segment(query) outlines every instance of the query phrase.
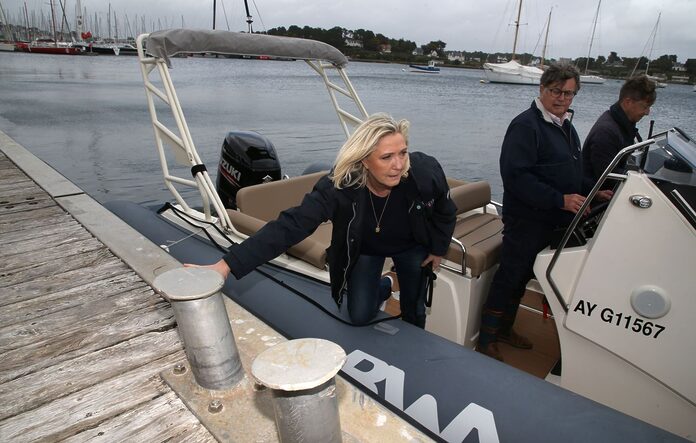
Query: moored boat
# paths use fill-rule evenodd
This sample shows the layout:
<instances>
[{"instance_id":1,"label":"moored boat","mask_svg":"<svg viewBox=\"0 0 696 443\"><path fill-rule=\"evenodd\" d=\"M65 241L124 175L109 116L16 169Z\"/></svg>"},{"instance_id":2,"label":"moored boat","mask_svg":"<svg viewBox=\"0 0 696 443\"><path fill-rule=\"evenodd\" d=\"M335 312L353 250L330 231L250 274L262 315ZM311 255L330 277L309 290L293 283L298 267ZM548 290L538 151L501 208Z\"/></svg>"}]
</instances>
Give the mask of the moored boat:
<instances>
[{"instance_id":1,"label":"moored boat","mask_svg":"<svg viewBox=\"0 0 696 443\"><path fill-rule=\"evenodd\" d=\"M513 45L511 61L503 63L484 63L483 70L488 82L493 83L515 84L528 85L539 85L541 77L544 71L539 67L522 65L515 59L520 20L522 5L522 1L519 0L517 18L515 22L515 37ZM551 18L552 8L547 19L545 38L541 60L541 67L543 67Z\"/></svg>"},{"instance_id":2,"label":"moored boat","mask_svg":"<svg viewBox=\"0 0 696 443\"><path fill-rule=\"evenodd\" d=\"M440 73L440 68L436 66L434 61L432 60L425 66L421 65L409 64L410 72L419 73L426 73L433 74Z\"/></svg>"},{"instance_id":3,"label":"moored boat","mask_svg":"<svg viewBox=\"0 0 696 443\"><path fill-rule=\"evenodd\" d=\"M48 54L55 54L76 55L82 53L82 48L75 46L71 43L58 41L58 42L51 39L39 39L33 41L27 45L26 52Z\"/></svg>"},{"instance_id":4,"label":"moored boat","mask_svg":"<svg viewBox=\"0 0 696 443\"><path fill-rule=\"evenodd\" d=\"M589 62L595 35L596 28L598 20L601 4L601 0L599 0L593 21L593 25L585 64L584 73L580 76L580 80L581 84L603 84L607 81L601 77L596 75L588 74Z\"/></svg>"},{"instance_id":5,"label":"moored boat","mask_svg":"<svg viewBox=\"0 0 696 443\"><path fill-rule=\"evenodd\" d=\"M470 351L476 341L481 306L497 262L501 227L487 184L451 180L451 195L459 209L457 230L437 281L426 332L397 320L386 320L377 327L352 327L337 320L346 318L329 297L328 273L325 267L326 241L320 232L242 280L229 280L224 292L289 337L322 337L339 343L350 356L342 373L371 395L395 408L437 438L462 442L476 427L480 441L576 441L599 440L646 441L677 439L671 434ZM564 361L560 384L611 407L685 437L693 436L696 416L693 406L694 358L674 342L693 334L693 326L684 316L695 309L683 286L694 282L685 266L694 261L694 226L690 219L695 143L677 131L670 131L621 152L620 157L651 148L633 171L610 176L620 184L612 203L567 230L566 235L583 239L572 246L566 240L539 255L537 275L548 298L555 298L552 308ZM344 133L368 115L345 71L346 60L339 51L316 42L266 36L218 32L174 30L138 37L139 56L147 98L166 183L177 201L158 212L136 205L113 202L109 208L183 262L212 262L218 259L223 248L250 235L281 210L296 203L322 173L232 190L236 209L225 208L226 194L213 184L195 148L166 66L176 53L268 54L305 60L323 78L331 95L339 92L356 106L352 112L332 100ZM274 156L267 143L245 142L235 131L224 142L237 148L237 162L220 161L219 172L241 183L253 172L259 172L257 184L273 174L263 169ZM183 186L198 188L205 206L197 211L176 188ZM658 255L674 254L674 260L645 261L633 248L643 250L643 241ZM629 221L640 232L618 245L612 239ZM193 179L171 175L169 165L177 163L192 169ZM651 311L664 291L670 299L667 312ZM621 261L621 273L608 278L602 273ZM668 232L651 229L655 223L668 227ZM648 194L651 204L642 200L629 197ZM629 271L637 266L642 271L634 276ZM621 342L638 352L622 350ZM303 295L332 315L307 302ZM676 195L686 196L685 207ZM655 249L655 242L662 242L663 249ZM626 373L628 383L618 383ZM146 40L149 56L142 48ZM675 251L664 252L675 243ZM629 327L623 325L630 314ZM175 118L165 115L168 108Z\"/></svg>"}]
</instances>

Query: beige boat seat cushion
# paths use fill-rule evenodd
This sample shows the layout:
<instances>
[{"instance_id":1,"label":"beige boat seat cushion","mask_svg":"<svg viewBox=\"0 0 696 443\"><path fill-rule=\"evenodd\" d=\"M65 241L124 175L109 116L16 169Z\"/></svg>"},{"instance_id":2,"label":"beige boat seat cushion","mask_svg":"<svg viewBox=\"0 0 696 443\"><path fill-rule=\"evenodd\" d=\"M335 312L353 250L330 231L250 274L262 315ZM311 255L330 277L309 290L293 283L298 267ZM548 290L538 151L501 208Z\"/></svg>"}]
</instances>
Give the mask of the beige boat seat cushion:
<instances>
[{"instance_id":1,"label":"beige boat seat cushion","mask_svg":"<svg viewBox=\"0 0 696 443\"><path fill-rule=\"evenodd\" d=\"M501 218L495 214L477 212L466 215L461 215L468 212L485 206L490 203L491 197L490 185L484 181L461 184L457 186L451 186L450 195L457 208L458 217L453 235L458 240L464 245L467 254L464 258L461 248L454 243L451 244L445 258L460 264L465 257L465 266L470 269L471 276L476 277L499 262L500 251L502 247L502 232L503 226Z\"/></svg>"},{"instance_id":2,"label":"beige boat seat cushion","mask_svg":"<svg viewBox=\"0 0 696 443\"><path fill-rule=\"evenodd\" d=\"M472 276L477 276L497 263L502 242L502 222L497 215L477 213L461 216L466 212L485 206L490 202L490 187L487 182L476 182L468 183L453 179L447 179L451 189L450 194L457 207L458 218L453 236L466 246L466 265L470 270ZM240 232L251 235L261 229L268 221L275 220L282 211L300 204L305 194L311 191L316 182L328 172L324 171L283 180L241 188L237 194L237 203L239 210L228 210L231 221ZM331 240L331 222L321 224L314 233L287 251L289 255L296 257L321 269L325 269L327 257L326 252ZM452 244L446 256L447 260L462 263L462 252L458 245Z\"/></svg>"},{"instance_id":3,"label":"beige boat seat cushion","mask_svg":"<svg viewBox=\"0 0 696 443\"><path fill-rule=\"evenodd\" d=\"M275 220L283 210L299 205L305 195L310 192L318 180L329 171L325 171L297 177L251 186L240 189L237 194L237 205L239 210L227 210L233 225L241 232L248 235L252 235L259 230L269 221ZM314 233L301 242L291 247L287 253L321 269L325 269L327 260L326 251L330 244L331 236L331 223L327 222L319 226Z\"/></svg>"}]
</instances>

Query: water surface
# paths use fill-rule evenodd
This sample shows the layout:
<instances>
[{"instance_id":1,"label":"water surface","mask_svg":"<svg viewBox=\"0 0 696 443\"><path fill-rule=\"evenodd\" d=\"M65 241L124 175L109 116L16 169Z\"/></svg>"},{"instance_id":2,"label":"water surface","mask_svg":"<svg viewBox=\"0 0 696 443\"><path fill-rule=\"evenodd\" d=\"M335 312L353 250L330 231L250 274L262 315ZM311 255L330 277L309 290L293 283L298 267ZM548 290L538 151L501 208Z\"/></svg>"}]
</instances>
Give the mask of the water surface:
<instances>
[{"instance_id":1,"label":"water surface","mask_svg":"<svg viewBox=\"0 0 696 443\"><path fill-rule=\"evenodd\" d=\"M163 184L139 68L135 57L89 57L12 53L0 53L0 128L101 202L123 199L147 204L171 199ZM331 163L344 137L321 80L305 63L203 58L173 59L172 76L196 146L213 177L222 141L227 131L239 129L260 131L274 142L285 174L298 175L311 162ZM498 169L499 147L511 118L526 109L539 91L535 86L481 84L482 71L443 68L440 75L411 74L401 64L351 63L347 72L369 112L385 112L411 121L410 147L438 157L448 175L468 180L486 179L491 183L495 200L501 200L502 190ZM640 132L646 136L649 118L654 118L656 131L677 126L696 137L696 93L687 85L672 85L660 90L651 115L639 124ZM598 116L617 99L621 81L610 80L604 85L585 85L574 100L575 124L582 140Z\"/></svg>"}]
</instances>

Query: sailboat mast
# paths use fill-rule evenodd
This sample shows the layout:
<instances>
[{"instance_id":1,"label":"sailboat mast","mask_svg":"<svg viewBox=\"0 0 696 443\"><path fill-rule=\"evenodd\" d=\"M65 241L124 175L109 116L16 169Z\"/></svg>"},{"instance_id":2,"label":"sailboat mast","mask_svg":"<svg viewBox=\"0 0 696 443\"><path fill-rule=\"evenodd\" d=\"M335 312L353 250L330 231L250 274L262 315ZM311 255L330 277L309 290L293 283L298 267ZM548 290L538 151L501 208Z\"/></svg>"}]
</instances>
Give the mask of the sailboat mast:
<instances>
[{"instance_id":1,"label":"sailboat mast","mask_svg":"<svg viewBox=\"0 0 696 443\"><path fill-rule=\"evenodd\" d=\"M516 50L518 37L522 5L522 0L520 0L519 3L518 9L517 18L515 22L515 34L511 59L515 61Z\"/></svg>"},{"instance_id":2,"label":"sailboat mast","mask_svg":"<svg viewBox=\"0 0 696 443\"><path fill-rule=\"evenodd\" d=\"M594 19L593 23L593 27L590 40L587 57L586 60L586 65L584 70L584 74L587 74L592 47L595 34L596 26L597 26L598 16L600 9L601 4L601 0L599 0Z\"/></svg>"},{"instance_id":3,"label":"sailboat mast","mask_svg":"<svg viewBox=\"0 0 696 443\"><path fill-rule=\"evenodd\" d=\"M547 45L550 26L551 18L553 7L551 7L548 17L546 28L545 38L543 47L542 51L541 64L541 68L543 68L546 54Z\"/></svg>"},{"instance_id":4,"label":"sailboat mast","mask_svg":"<svg viewBox=\"0 0 696 443\"><path fill-rule=\"evenodd\" d=\"M28 12L26 2L24 2L24 6L25 26L27 40L33 40L30 30L29 20L28 16Z\"/></svg>"},{"instance_id":5,"label":"sailboat mast","mask_svg":"<svg viewBox=\"0 0 696 443\"><path fill-rule=\"evenodd\" d=\"M213 16L212 29L215 30L216 28L216 0L213 0Z\"/></svg>"},{"instance_id":6,"label":"sailboat mast","mask_svg":"<svg viewBox=\"0 0 696 443\"><path fill-rule=\"evenodd\" d=\"M50 0L51 15L52 23L52 29L54 44L57 48L58 45L57 40L56 30L55 9L53 0Z\"/></svg>"},{"instance_id":7,"label":"sailboat mast","mask_svg":"<svg viewBox=\"0 0 696 443\"><path fill-rule=\"evenodd\" d=\"M76 38L82 41L81 35L83 31L83 19L81 1L77 0L75 8L76 14L75 20L76 32Z\"/></svg>"},{"instance_id":8,"label":"sailboat mast","mask_svg":"<svg viewBox=\"0 0 696 443\"><path fill-rule=\"evenodd\" d=\"M249 11L248 2L247 0L244 0L244 2L246 13L246 21L248 25L248 31L249 33L253 33L253 29L252 25L253 21Z\"/></svg>"},{"instance_id":9,"label":"sailboat mast","mask_svg":"<svg viewBox=\"0 0 696 443\"><path fill-rule=\"evenodd\" d=\"M658 15L658 16L657 20L652 32L652 40L650 50L648 54L645 74L648 75L648 72L652 54L656 38L658 28L661 16L661 11Z\"/></svg>"}]
</instances>

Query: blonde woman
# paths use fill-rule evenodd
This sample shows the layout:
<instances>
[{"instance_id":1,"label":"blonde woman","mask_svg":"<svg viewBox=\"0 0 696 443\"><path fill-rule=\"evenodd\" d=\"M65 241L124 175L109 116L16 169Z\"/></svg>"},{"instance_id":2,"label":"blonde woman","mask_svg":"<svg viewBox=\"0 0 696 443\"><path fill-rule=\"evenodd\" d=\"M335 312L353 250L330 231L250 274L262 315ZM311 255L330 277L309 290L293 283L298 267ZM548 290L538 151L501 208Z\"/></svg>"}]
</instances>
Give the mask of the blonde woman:
<instances>
[{"instance_id":1,"label":"blonde woman","mask_svg":"<svg viewBox=\"0 0 696 443\"><path fill-rule=\"evenodd\" d=\"M328 256L332 295L339 308L346 297L349 316L354 324L363 325L375 318L381 303L390 296L391 281L381 275L386 257L393 259L400 285L400 299L402 319L423 328L425 324L425 293L421 289L422 267L430 265L436 270L448 248L455 224L455 206L449 197L449 189L442 168L434 158L422 153L408 153L408 121L395 119L385 114L377 114L370 117L357 128L340 150L331 173L320 179L312 191L305 196L300 206L289 209L241 244L233 245L222 259L211 267L226 277L231 273L240 278L312 234L319 225L328 220L332 220L332 238Z\"/></svg>"}]
</instances>

